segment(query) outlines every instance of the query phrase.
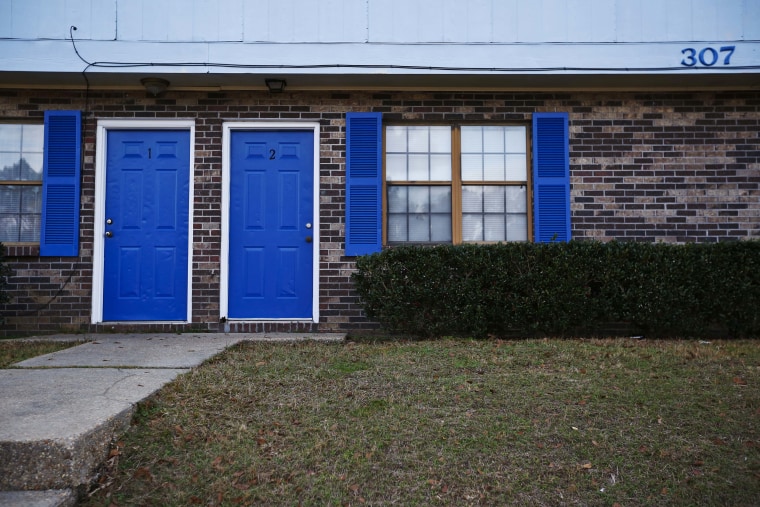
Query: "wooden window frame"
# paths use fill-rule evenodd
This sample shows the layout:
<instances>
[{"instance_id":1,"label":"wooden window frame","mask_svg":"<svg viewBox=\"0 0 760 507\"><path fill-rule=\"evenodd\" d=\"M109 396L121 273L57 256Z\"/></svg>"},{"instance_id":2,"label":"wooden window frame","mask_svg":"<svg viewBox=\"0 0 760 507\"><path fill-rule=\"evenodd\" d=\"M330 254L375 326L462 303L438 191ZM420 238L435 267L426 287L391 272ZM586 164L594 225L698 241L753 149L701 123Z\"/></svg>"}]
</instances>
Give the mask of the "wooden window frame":
<instances>
[{"instance_id":1,"label":"wooden window frame","mask_svg":"<svg viewBox=\"0 0 760 507\"><path fill-rule=\"evenodd\" d=\"M465 244L462 240L462 187L467 185L478 186L526 186L527 242L533 242L532 158L531 141L532 130L530 122L498 122L476 121L440 122L408 121L382 123L382 243L385 247L406 244L431 245L442 244L450 244L446 242L400 242L389 245L388 240L388 204L387 200L388 184L386 177L386 127L401 127L423 126L427 127L446 126L451 128L451 181L407 181L393 180L390 184L401 186L446 186L451 187L452 244L456 245ZM526 181L474 181L461 179L461 128L465 126L497 127L514 126L524 127L525 132ZM497 243L491 241L473 241L466 244L478 244Z\"/></svg>"}]
</instances>

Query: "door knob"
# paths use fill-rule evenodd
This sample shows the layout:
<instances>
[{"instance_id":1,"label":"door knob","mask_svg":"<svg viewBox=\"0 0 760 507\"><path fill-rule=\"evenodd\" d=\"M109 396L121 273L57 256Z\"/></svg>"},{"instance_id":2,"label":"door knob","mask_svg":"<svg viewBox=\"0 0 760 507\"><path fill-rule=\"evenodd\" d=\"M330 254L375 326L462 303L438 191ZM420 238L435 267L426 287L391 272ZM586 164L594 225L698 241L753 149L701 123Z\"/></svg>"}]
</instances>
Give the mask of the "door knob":
<instances>
[{"instance_id":1,"label":"door knob","mask_svg":"<svg viewBox=\"0 0 760 507\"><path fill-rule=\"evenodd\" d=\"M311 223L306 223L305 227L308 229L311 229L312 225Z\"/></svg>"},{"instance_id":2,"label":"door knob","mask_svg":"<svg viewBox=\"0 0 760 507\"><path fill-rule=\"evenodd\" d=\"M111 225L113 222L114 221L110 218L109 218L106 220L106 224Z\"/></svg>"},{"instance_id":3,"label":"door knob","mask_svg":"<svg viewBox=\"0 0 760 507\"><path fill-rule=\"evenodd\" d=\"M105 236L110 238L111 237L113 236L112 232L110 231L106 231Z\"/></svg>"}]
</instances>

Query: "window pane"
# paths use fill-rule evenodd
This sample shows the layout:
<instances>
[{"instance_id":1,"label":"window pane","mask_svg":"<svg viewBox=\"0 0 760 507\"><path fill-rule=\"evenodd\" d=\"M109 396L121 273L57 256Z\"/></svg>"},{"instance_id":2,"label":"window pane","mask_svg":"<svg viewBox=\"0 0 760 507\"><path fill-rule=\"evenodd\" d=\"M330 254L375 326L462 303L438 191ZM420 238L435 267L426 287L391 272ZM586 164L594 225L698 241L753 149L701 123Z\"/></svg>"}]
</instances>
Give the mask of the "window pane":
<instances>
[{"instance_id":1,"label":"window pane","mask_svg":"<svg viewBox=\"0 0 760 507\"><path fill-rule=\"evenodd\" d=\"M527 241L528 237L527 218L527 214L507 214L507 241Z\"/></svg>"},{"instance_id":2,"label":"window pane","mask_svg":"<svg viewBox=\"0 0 760 507\"><path fill-rule=\"evenodd\" d=\"M482 181L482 155L478 154L462 154L461 167L461 177L463 181Z\"/></svg>"},{"instance_id":3,"label":"window pane","mask_svg":"<svg viewBox=\"0 0 760 507\"><path fill-rule=\"evenodd\" d=\"M462 211L466 213L482 213L483 209L483 187L479 186L464 186L462 189Z\"/></svg>"},{"instance_id":4,"label":"window pane","mask_svg":"<svg viewBox=\"0 0 760 507\"><path fill-rule=\"evenodd\" d=\"M506 238L506 233L505 229L506 219L505 215L501 214L502 215L485 215L484 220L484 237L485 241L504 241Z\"/></svg>"},{"instance_id":5,"label":"window pane","mask_svg":"<svg viewBox=\"0 0 760 507\"><path fill-rule=\"evenodd\" d=\"M430 187L430 191L431 211L434 213L444 213L451 214L451 187L442 187Z\"/></svg>"},{"instance_id":6,"label":"window pane","mask_svg":"<svg viewBox=\"0 0 760 507\"><path fill-rule=\"evenodd\" d=\"M463 214L462 223L462 240L466 242L471 241L483 241L483 224L482 222L483 216L478 214Z\"/></svg>"},{"instance_id":7,"label":"window pane","mask_svg":"<svg viewBox=\"0 0 760 507\"><path fill-rule=\"evenodd\" d=\"M484 200L483 209L486 213L503 213L506 211L505 200L505 191L508 187L491 186L483 187L483 196Z\"/></svg>"},{"instance_id":8,"label":"window pane","mask_svg":"<svg viewBox=\"0 0 760 507\"><path fill-rule=\"evenodd\" d=\"M484 157L484 169L483 180L499 181L503 181L505 172L504 165L504 155L502 154L495 155L491 154L486 154Z\"/></svg>"},{"instance_id":9,"label":"window pane","mask_svg":"<svg viewBox=\"0 0 760 507\"><path fill-rule=\"evenodd\" d=\"M401 186L388 186L388 209L389 213L405 213L408 211L407 204L408 195L407 191L407 187Z\"/></svg>"},{"instance_id":10,"label":"window pane","mask_svg":"<svg viewBox=\"0 0 760 507\"><path fill-rule=\"evenodd\" d=\"M451 153L451 128L446 126L442 126L440 127L430 127L430 151L434 153Z\"/></svg>"},{"instance_id":11,"label":"window pane","mask_svg":"<svg viewBox=\"0 0 760 507\"><path fill-rule=\"evenodd\" d=\"M405 154L386 154L386 180L388 181L407 180L406 156Z\"/></svg>"},{"instance_id":12,"label":"window pane","mask_svg":"<svg viewBox=\"0 0 760 507\"><path fill-rule=\"evenodd\" d=\"M425 153L429 152L429 127L408 127L408 151L416 153Z\"/></svg>"},{"instance_id":13,"label":"window pane","mask_svg":"<svg viewBox=\"0 0 760 507\"><path fill-rule=\"evenodd\" d=\"M452 237L451 228L451 188L447 186L396 186L388 186L388 242L395 242L450 242Z\"/></svg>"},{"instance_id":14,"label":"window pane","mask_svg":"<svg viewBox=\"0 0 760 507\"><path fill-rule=\"evenodd\" d=\"M504 127L506 134L506 152L513 153L525 153L526 149L526 127L512 126L510 127Z\"/></svg>"},{"instance_id":15,"label":"window pane","mask_svg":"<svg viewBox=\"0 0 760 507\"><path fill-rule=\"evenodd\" d=\"M482 132L482 127L465 126L461 128L461 149L463 153L481 153L483 145Z\"/></svg>"},{"instance_id":16,"label":"window pane","mask_svg":"<svg viewBox=\"0 0 760 507\"><path fill-rule=\"evenodd\" d=\"M20 179L27 181L42 181L43 165L43 153L26 153L21 160Z\"/></svg>"},{"instance_id":17,"label":"window pane","mask_svg":"<svg viewBox=\"0 0 760 507\"><path fill-rule=\"evenodd\" d=\"M408 187L408 210L412 213L427 213L430 209L430 196L429 187Z\"/></svg>"},{"instance_id":18,"label":"window pane","mask_svg":"<svg viewBox=\"0 0 760 507\"><path fill-rule=\"evenodd\" d=\"M29 186L21 188L21 202L20 211L23 213L41 213L41 206L42 190L41 186Z\"/></svg>"},{"instance_id":19,"label":"window pane","mask_svg":"<svg viewBox=\"0 0 760 507\"><path fill-rule=\"evenodd\" d=\"M435 155L431 155L431 168L430 181L451 181L451 154L439 155Z\"/></svg>"},{"instance_id":20,"label":"window pane","mask_svg":"<svg viewBox=\"0 0 760 507\"><path fill-rule=\"evenodd\" d=\"M5 152L14 152L19 153L21 149L22 129L23 125L19 124L7 124L3 125L0 125L0 151Z\"/></svg>"},{"instance_id":21,"label":"window pane","mask_svg":"<svg viewBox=\"0 0 760 507\"><path fill-rule=\"evenodd\" d=\"M12 153L4 152L0 152L0 180L18 180L20 177L19 173L20 171L20 155L16 152Z\"/></svg>"},{"instance_id":22,"label":"window pane","mask_svg":"<svg viewBox=\"0 0 760 507\"><path fill-rule=\"evenodd\" d=\"M430 217L426 214L414 214L409 216L409 236L408 241L419 242L426 242L430 241Z\"/></svg>"},{"instance_id":23,"label":"window pane","mask_svg":"<svg viewBox=\"0 0 760 507\"><path fill-rule=\"evenodd\" d=\"M410 154L408 157L409 162L408 181L429 181L429 164L428 155Z\"/></svg>"},{"instance_id":24,"label":"window pane","mask_svg":"<svg viewBox=\"0 0 760 507\"><path fill-rule=\"evenodd\" d=\"M17 242L19 235L18 228L19 230L19 215L15 214L8 214L0 213L0 242Z\"/></svg>"},{"instance_id":25,"label":"window pane","mask_svg":"<svg viewBox=\"0 0 760 507\"><path fill-rule=\"evenodd\" d=\"M390 126L385 129L386 135L386 152L407 152L406 133L406 127Z\"/></svg>"},{"instance_id":26,"label":"window pane","mask_svg":"<svg viewBox=\"0 0 760 507\"><path fill-rule=\"evenodd\" d=\"M504 153L504 127L483 127L483 152L488 153Z\"/></svg>"},{"instance_id":27,"label":"window pane","mask_svg":"<svg viewBox=\"0 0 760 507\"><path fill-rule=\"evenodd\" d=\"M28 125L23 125L22 136L21 151L27 153L37 152L38 153L42 153L44 145L44 125Z\"/></svg>"},{"instance_id":28,"label":"window pane","mask_svg":"<svg viewBox=\"0 0 760 507\"><path fill-rule=\"evenodd\" d=\"M527 165L525 149L526 131L525 127L505 126L497 127L462 127L462 181L527 181ZM482 174L480 170L479 163L482 163ZM482 147L477 143L482 142Z\"/></svg>"},{"instance_id":29,"label":"window pane","mask_svg":"<svg viewBox=\"0 0 760 507\"><path fill-rule=\"evenodd\" d=\"M506 181L527 181L527 169L526 158L524 154L520 155L510 155L506 155L506 175L504 179Z\"/></svg>"},{"instance_id":30,"label":"window pane","mask_svg":"<svg viewBox=\"0 0 760 507\"><path fill-rule=\"evenodd\" d=\"M467 185L462 187L463 234L462 241L522 241L527 240L527 192L525 186L499 186L493 185L483 186Z\"/></svg>"},{"instance_id":31,"label":"window pane","mask_svg":"<svg viewBox=\"0 0 760 507\"><path fill-rule=\"evenodd\" d=\"M431 240L435 242L450 242L452 239L451 216L450 214L435 214L431 215Z\"/></svg>"},{"instance_id":32,"label":"window pane","mask_svg":"<svg viewBox=\"0 0 760 507\"><path fill-rule=\"evenodd\" d=\"M407 214L389 214L388 219L388 242L403 242L408 240L407 219Z\"/></svg>"},{"instance_id":33,"label":"window pane","mask_svg":"<svg viewBox=\"0 0 760 507\"><path fill-rule=\"evenodd\" d=\"M386 181L451 181L451 127L408 126L410 127L386 127Z\"/></svg>"},{"instance_id":34,"label":"window pane","mask_svg":"<svg viewBox=\"0 0 760 507\"><path fill-rule=\"evenodd\" d=\"M527 213L527 188L524 186L509 186L505 187L506 195L506 211L512 213Z\"/></svg>"},{"instance_id":35,"label":"window pane","mask_svg":"<svg viewBox=\"0 0 760 507\"><path fill-rule=\"evenodd\" d=\"M19 213L21 206L21 194L20 187L7 185L0 186L0 213Z\"/></svg>"},{"instance_id":36,"label":"window pane","mask_svg":"<svg viewBox=\"0 0 760 507\"><path fill-rule=\"evenodd\" d=\"M21 216L21 227L20 236L18 241L25 242L39 242L40 238L40 214L25 214Z\"/></svg>"}]
</instances>

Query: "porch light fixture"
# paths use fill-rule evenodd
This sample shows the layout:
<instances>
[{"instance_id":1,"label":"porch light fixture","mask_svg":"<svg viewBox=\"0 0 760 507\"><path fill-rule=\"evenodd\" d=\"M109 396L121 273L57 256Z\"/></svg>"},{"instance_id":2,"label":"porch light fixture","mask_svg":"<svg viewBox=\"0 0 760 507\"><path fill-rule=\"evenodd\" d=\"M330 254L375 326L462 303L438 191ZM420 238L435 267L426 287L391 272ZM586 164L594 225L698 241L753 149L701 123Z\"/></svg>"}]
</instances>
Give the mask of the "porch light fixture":
<instances>
[{"instance_id":1,"label":"porch light fixture","mask_svg":"<svg viewBox=\"0 0 760 507\"><path fill-rule=\"evenodd\" d=\"M145 88L148 93L154 97L158 96L164 93L167 89L170 83L170 82L164 79L151 77L141 79L141 83Z\"/></svg>"},{"instance_id":2,"label":"porch light fixture","mask_svg":"<svg viewBox=\"0 0 760 507\"><path fill-rule=\"evenodd\" d=\"M267 87L271 93L282 93L284 90L286 85L286 81L282 79L265 79L265 83Z\"/></svg>"}]
</instances>

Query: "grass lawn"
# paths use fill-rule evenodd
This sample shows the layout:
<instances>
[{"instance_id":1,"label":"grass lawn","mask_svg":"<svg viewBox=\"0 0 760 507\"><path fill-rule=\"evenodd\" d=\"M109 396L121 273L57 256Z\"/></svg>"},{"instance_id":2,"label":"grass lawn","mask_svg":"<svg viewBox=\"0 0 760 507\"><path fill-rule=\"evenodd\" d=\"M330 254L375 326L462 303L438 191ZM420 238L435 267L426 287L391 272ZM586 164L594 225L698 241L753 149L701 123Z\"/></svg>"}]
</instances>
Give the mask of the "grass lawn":
<instances>
[{"instance_id":1,"label":"grass lawn","mask_svg":"<svg viewBox=\"0 0 760 507\"><path fill-rule=\"evenodd\" d=\"M83 342L66 342L40 341L4 340L0 339L0 368L7 368L15 363L23 360L69 348L82 343Z\"/></svg>"},{"instance_id":2,"label":"grass lawn","mask_svg":"<svg viewBox=\"0 0 760 507\"><path fill-rule=\"evenodd\" d=\"M114 450L109 474L104 474L88 501L90 505L605 505L759 505L760 496L760 342L742 341L557 340L481 341L443 339L439 341L269 344L243 343L172 383L139 408L133 427Z\"/></svg>"}]
</instances>

